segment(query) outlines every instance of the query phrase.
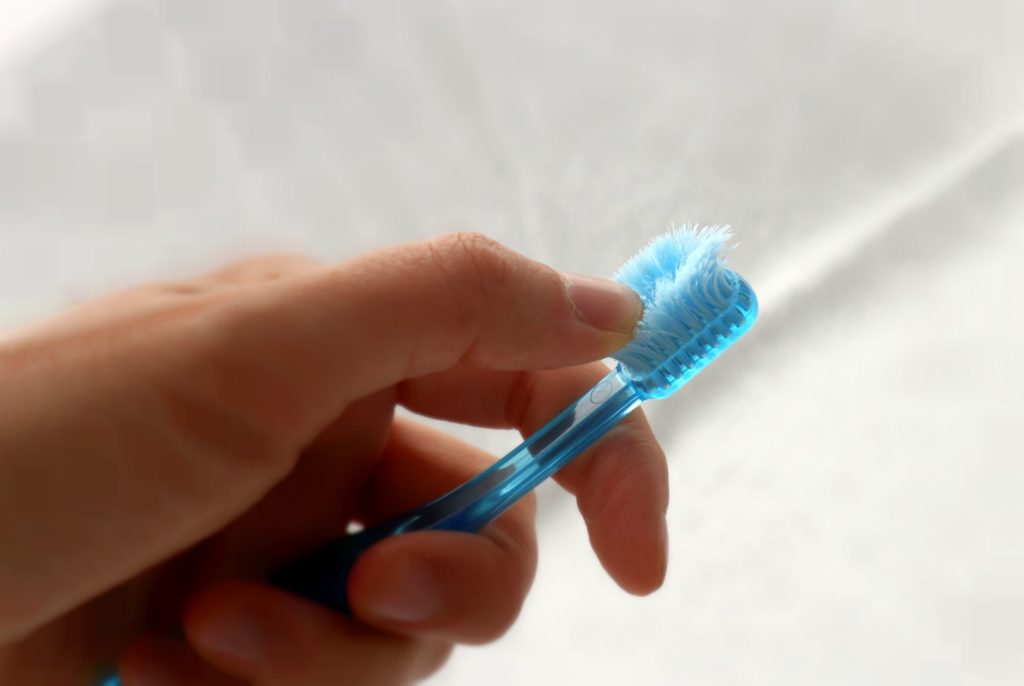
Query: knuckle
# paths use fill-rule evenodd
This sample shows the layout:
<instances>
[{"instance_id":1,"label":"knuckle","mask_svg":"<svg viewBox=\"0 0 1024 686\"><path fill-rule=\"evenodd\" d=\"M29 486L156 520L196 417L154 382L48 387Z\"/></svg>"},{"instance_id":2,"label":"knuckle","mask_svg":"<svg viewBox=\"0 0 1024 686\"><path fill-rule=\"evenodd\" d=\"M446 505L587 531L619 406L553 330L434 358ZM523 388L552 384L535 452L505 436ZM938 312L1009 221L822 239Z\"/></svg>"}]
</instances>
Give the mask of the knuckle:
<instances>
[{"instance_id":1,"label":"knuckle","mask_svg":"<svg viewBox=\"0 0 1024 686\"><path fill-rule=\"evenodd\" d=\"M514 263L514 253L490 237L478 232L456 232L439 237L430 243L432 256L452 284L462 289L473 289L478 292L487 293L507 282Z\"/></svg>"},{"instance_id":2,"label":"knuckle","mask_svg":"<svg viewBox=\"0 0 1024 686\"><path fill-rule=\"evenodd\" d=\"M150 284L142 293L147 294L177 296L190 296L203 294L209 290L208 286L196 280L186 280L182 281L173 281Z\"/></svg>"},{"instance_id":3,"label":"knuckle","mask_svg":"<svg viewBox=\"0 0 1024 686\"><path fill-rule=\"evenodd\" d=\"M503 249L502 245L482 232L472 231L456 231L440 235L436 240L439 244L449 246L457 250L472 252L475 251L485 251L495 249Z\"/></svg>"},{"instance_id":4,"label":"knuckle","mask_svg":"<svg viewBox=\"0 0 1024 686\"><path fill-rule=\"evenodd\" d=\"M277 406L280 401L272 394L245 380L234 377L235 370L226 370L215 362L221 369L197 367L193 369L193 379L183 384L169 382L155 386L156 402L167 418L168 423L187 448L188 459L200 459L209 464L226 464L236 473L263 483L275 483L293 470L300 452L293 442L294 430L282 416L288 409ZM212 389L222 386L247 389L245 394L228 391L227 395Z\"/></svg>"},{"instance_id":5,"label":"knuckle","mask_svg":"<svg viewBox=\"0 0 1024 686\"><path fill-rule=\"evenodd\" d=\"M274 280L300 273L321 265L315 258L299 254L282 252L261 254L240 259L229 263L214 271L209 278L216 283L229 284L239 284Z\"/></svg>"}]
</instances>

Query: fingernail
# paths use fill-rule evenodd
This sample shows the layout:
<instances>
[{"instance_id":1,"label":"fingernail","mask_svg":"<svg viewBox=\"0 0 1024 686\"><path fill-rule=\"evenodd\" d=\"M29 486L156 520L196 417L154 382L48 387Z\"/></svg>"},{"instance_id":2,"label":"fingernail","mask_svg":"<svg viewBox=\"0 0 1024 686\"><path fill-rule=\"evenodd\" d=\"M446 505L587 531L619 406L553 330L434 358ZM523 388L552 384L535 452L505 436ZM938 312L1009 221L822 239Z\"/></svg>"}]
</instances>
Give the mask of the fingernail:
<instances>
[{"instance_id":1,"label":"fingernail","mask_svg":"<svg viewBox=\"0 0 1024 686\"><path fill-rule=\"evenodd\" d=\"M409 556L402 564L393 566L384 578L379 578L365 600L364 609L378 619L408 623L421 622L438 614L442 606L442 596L441 589L434 571L427 562L419 558Z\"/></svg>"},{"instance_id":2,"label":"fingernail","mask_svg":"<svg viewBox=\"0 0 1024 686\"><path fill-rule=\"evenodd\" d=\"M245 664L257 664L270 648L272 639L262 622L244 612L222 613L206 619L194 632L193 640L209 651Z\"/></svg>"},{"instance_id":3,"label":"fingernail","mask_svg":"<svg viewBox=\"0 0 1024 686\"><path fill-rule=\"evenodd\" d=\"M637 294L631 289L614 281L577 274L566 274L568 291L577 314L585 323L602 330L620 332L631 332L642 314L642 304Z\"/></svg>"}]
</instances>

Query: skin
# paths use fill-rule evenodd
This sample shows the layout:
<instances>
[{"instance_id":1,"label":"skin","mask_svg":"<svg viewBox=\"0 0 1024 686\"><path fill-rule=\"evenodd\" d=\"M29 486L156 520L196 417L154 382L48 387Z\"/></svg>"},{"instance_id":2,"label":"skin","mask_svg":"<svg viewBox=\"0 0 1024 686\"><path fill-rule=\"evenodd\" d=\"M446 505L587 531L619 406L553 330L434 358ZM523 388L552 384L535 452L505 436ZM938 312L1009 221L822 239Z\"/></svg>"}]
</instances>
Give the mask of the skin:
<instances>
[{"instance_id":1,"label":"skin","mask_svg":"<svg viewBox=\"0 0 1024 686\"><path fill-rule=\"evenodd\" d=\"M380 251L336 266L280 254L248 260L198 278L150 285L105 297L0 341L0 683L89 684L99 664L118 664L125 686L247 684L301 686L411 683L438 670L456 643L483 643L499 637L516 619L535 572L534 499L527 496L479 534L423 532L394 537L368 550L354 568L348 590L356 618L350 620L262 584L271 569L344 532L350 521L370 523L430 500L482 470L494 457L407 417L395 417L394 407L459 422L531 432L607 373L600 360L627 342L641 307L627 291L606 302L610 284L565 276L476 234L458 234ZM597 557L614 580L629 593L648 594L660 586L666 569L666 460L639 410L555 477L576 498Z\"/></svg>"}]
</instances>

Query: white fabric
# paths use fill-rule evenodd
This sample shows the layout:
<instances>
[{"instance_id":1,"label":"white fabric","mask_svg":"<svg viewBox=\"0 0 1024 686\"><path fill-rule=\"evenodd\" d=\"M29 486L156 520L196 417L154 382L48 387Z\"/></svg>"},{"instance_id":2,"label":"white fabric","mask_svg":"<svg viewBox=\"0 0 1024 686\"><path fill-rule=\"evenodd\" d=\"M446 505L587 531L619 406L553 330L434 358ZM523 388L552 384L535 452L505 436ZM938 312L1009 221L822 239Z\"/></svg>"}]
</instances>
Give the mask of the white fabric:
<instances>
[{"instance_id":1,"label":"white fabric","mask_svg":"<svg viewBox=\"0 0 1024 686\"><path fill-rule=\"evenodd\" d=\"M339 2L154 0L92 3L60 28L0 54L0 322L13 325L67 302L117 285L197 270L243 252L284 248L334 258L455 228L482 230L517 249L566 270L606 274L671 222L732 223L740 244L730 261L759 291L764 311L753 332L679 395L648 408L671 459L671 566L664 590L642 601L619 593L594 561L570 499L550 487L542 490L540 575L519 623L498 645L458 650L438 684L1019 684L1024 682L1024 379L1021 301L1024 290L1024 5L1016 0L823 2L813 0L553 3L490 0ZM495 451L512 445L513 436L462 432Z\"/></svg>"}]
</instances>

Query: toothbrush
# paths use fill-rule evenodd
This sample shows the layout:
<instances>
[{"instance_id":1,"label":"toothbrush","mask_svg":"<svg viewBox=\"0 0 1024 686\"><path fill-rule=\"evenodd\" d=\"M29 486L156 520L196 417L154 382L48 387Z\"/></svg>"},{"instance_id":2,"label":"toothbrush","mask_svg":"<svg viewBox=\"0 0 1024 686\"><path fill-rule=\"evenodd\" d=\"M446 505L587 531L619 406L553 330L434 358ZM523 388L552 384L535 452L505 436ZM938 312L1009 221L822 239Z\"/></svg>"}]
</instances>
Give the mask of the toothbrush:
<instances>
[{"instance_id":1,"label":"toothbrush","mask_svg":"<svg viewBox=\"0 0 1024 686\"><path fill-rule=\"evenodd\" d=\"M420 530L477 531L582 452L645 400L663 398L675 392L743 334L756 320L758 305L753 289L737 274L726 268L720 252L731 235L727 227L682 227L661 235L623 266L614 278L638 292L645 309L632 341L612 357L619 362L614 370L537 432L481 474L439 498L416 509L324 545L281 570L270 580L276 586L350 616L347 592L347 577L362 552L387 537Z\"/></svg>"},{"instance_id":2,"label":"toothbrush","mask_svg":"<svg viewBox=\"0 0 1024 686\"><path fill-rule=\"evenodd\" d=\"M750 328L757 316L758 304L753 290L739 275L726 268L720 252L731 235L726 227L683 227L659 236L618 270L614 278L637 291L645 308L632 342L612 356L619 362L613 371L514 450L476 477L430 503L359 532L332 541L279 571L271 580L278 587L350 616L347 594L348 575L362 552L389 536L426 529L475 532L502 513L517 500L585 450L644 400L663 398L673 394ZM97 686L121 686L117 674L108 674Z\"/></svg>"}]
</instances>

